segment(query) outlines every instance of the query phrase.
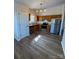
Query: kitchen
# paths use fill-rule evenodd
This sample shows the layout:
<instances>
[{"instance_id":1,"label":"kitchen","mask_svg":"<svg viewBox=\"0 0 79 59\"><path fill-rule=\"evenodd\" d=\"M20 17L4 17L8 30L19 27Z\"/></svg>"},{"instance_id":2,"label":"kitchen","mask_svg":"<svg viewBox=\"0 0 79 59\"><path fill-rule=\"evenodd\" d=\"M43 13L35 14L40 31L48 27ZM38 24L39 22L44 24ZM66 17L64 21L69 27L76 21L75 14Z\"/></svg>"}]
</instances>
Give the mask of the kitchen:
<instances>
[{"instance_id":1,"label":"kitchen","mask_svg":"<svg viewBox=\"0 0 79 59\"><path fill-rule=\"evenodd\" d=\"M32 54L33 57L32 58L34 58L35 59L35 57L37 57L37 56L35 56L36 54L35 51L32 51L32 49L34 49L35 50L35 48L39 47L39 45L42 47L43 46L43 48L46 48L46 49L44 49L45 50L45 53L44 54L45 56L42 55L42 52L39 52L39 51L42 51L43 49L41 50L40 49L36 49L39 50L39 51L37 51L39 55L38 57L41 56L41 59L44 57L46 59L45 57L46 55L48 55L47 59L49 58L50 59L50 58L64 58L64 54L62 48L60 44L62 40L63 34L64 33L64 1L62 0L59 1L59 5L56 5L53 7L50 6L51 7L46 9L44 12L41 12L40 13L38 12L39 7L36 7L36 8L38 8L38 9L34 9L35 7L34 7L31 5L32 0L31 0L31 2L29 0L28 3L27 3L27 0L26 1L27 4L24 3L25 1L24 0L23 1L20 1L20 0L15 0L15 4L14 4L14 38L15 40L14 41L15 41L15 56L16 56L16 58L18 59L18 58L24 58L24 59L27 58L26 56L23 57L23 54L26 55L26 53L24 53L27 50L28 53L29 55L29 53ZM37 2L38 3L38 5L42 6L44 4L38 1L33 0L33 3L35 4L34 2ZM21 57L21 55L17 54L20 53L18 52L21 47L23 49L24 48L24 50L19 51L22 52L22 57ZM57 50L55 51L56 53L54 53L56 56L55 57L51 57L50 54L53 54L53 51L52 50ZM27 44L28 45L27 47L28 47L29 45L28 45L27 41L30 43L30 47L33 48L30 50L30 48L29 49L28 48L25 48ZM34 47L32 47L32 45L31 44L33 43L33 46L35 45L35 42L38 42L39 44L37 44L38 46L35 46L35 48ZM52 46L49 46L49 48L48 47L44 46L45 45L47 44L49 45L50 43L53 44ZM51 40L54 39L56 42L55 42L56 44L53 43L52 42L54 42L54 41L50 41ZM28 52L28 51L31 51L35 53L35 55L32 54L31 52ZM47 40L45 44L44 40ZM52 2L52 0L50 0L50 2L49 2L50 5L50 2ZM28 6L30 3L31 7ZM28 59L30 59L31 57L28 57ZM54 47L54 48L51 48L51 47ZM46 51L49 51L49 52L46 52ZM51 48L52 50L49 49ZM60 3L62 1L62 3ZM33 40L34 42L32 42ZM47 42L49 42L48 44ZM52 51L52 53L50 51ZM48 54L50 52L50 54ZM18 57L18 55L20 56ZM58 2L56 3L57 4ZM43 45L40 45L43 44ZM40 39L38 40L38 39ZM51 39L49 40L49 39ZM53 45L55 45L53 46ZM56 48L54 49L54 48ZM57 49L57 48L59 48ZM58 49L60 49L58 50ZM56 54L56 53L58 53ZM48 3L48 2L47 2ZM29 4L28 4L29 3ZM27 5L28 4L28 5ZM34 40L35 40L35 41ZM60 43L59 43L60 42ZM17 47L18 47L18 48ZM59 51L60 50L60 51ZM24 51L24 52L23 52ZM58 52L57 52L58 51Z\"/></svg>"},{"instance_id":2,"label":"kitchen","mask_svg":"<svg viewBox=\"0 0 79 59\"><path fill-rule=\"evenodd\" d=\"M61 15L46 15L46 16L37 16L37 18L36 21L34 22L34 24L32 24L33 22L30 23L30 31L31 33L34 31L35 32L36 31L42 30L45 29L46 32L50 33L50 30L51 30L51 20L55 20L56 19L57 21L61 21ZM33 29L31 29L32 27L34 27ZM52 34L53 32L51 32ZM44 23L45 23L45 26ZM31 26L33 26L31 27ZM30 18L31 19L31 18ZM32 18L33 19L33 18ZM34 19L35 19L35 18ZM59 24L58 24L59 25ZM32 32L31 32L32 31Z\"/></svg>"}]
</instances>

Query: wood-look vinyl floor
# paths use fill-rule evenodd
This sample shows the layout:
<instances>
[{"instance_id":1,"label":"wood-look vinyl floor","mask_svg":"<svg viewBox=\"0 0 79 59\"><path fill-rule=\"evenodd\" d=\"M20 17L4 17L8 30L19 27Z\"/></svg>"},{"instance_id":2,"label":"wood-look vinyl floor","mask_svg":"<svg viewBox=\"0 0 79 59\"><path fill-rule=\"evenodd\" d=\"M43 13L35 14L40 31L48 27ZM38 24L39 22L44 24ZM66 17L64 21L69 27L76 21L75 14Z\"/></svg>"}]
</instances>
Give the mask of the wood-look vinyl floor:
<instances>
[{"instance_id":1,"label":"wood-look vinyl floor","mask_svg":"<svg viewBox=\"0 0 79 59\"><path fill-rule=\"evenodd\" d=\"M22 40L15 45L14 52L14 59L64 59L64 55L63 50L61 44L61 37L59 36L47 33L39 32L37 32L33 34L28 37L23 38Z\"/></svg>"}]
</instances>

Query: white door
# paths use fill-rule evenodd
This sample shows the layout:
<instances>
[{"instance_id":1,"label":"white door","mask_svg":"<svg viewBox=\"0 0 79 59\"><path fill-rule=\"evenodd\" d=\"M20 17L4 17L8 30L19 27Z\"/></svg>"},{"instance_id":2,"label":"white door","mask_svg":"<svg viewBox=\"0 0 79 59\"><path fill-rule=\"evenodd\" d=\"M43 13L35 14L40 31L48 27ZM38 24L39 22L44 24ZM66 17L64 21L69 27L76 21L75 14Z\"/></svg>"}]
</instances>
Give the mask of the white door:
<instances>
[{"instance_id":1,"label":"white door","mask_svg":"<svg viewBox=\"0 0 79 59\"><path fill-rule=\"evenodd\" d=\"M22 13L20 13L19 16L20 20L19 18L20 22L20 39L25 38L23 37L29 36L29 19L27 18L30 18Z\"/></svg>"},{"instance_id":2,"label":"white door","mask_svg":"<svg viewBox=\"0 0 79 59\"><path fill-rule=\"evenodd\" d=\"M18 42L20 37L20 33L19 30L20 32L19 25L18 16L17 12L15 12L14 17L14 37Z\"/></svg>"}]
</instances>

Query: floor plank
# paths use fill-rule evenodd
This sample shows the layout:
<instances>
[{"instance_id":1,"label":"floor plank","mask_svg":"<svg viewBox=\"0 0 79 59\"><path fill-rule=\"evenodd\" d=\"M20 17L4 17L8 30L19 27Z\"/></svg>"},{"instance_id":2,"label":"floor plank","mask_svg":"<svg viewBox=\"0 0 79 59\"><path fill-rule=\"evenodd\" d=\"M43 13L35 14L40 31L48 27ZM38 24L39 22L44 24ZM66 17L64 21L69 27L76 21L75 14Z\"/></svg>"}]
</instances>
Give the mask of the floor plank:
<instances>
[{"instance_id":1,"label":"floor plank","mask_svg":"<svg viewBox=\"0 0 79 59\"><path fill-rule=\"evenodd\" d=\"M19 43L18 41L18 43L15 47L14 54L15 52L15 57L14 55L15 59L64 59L64 55L62 47L60 41L61 43L61 37L56 35L51 34L47 33L37 32L28 37L23 38Z\"/></svg>"}]
</instances>

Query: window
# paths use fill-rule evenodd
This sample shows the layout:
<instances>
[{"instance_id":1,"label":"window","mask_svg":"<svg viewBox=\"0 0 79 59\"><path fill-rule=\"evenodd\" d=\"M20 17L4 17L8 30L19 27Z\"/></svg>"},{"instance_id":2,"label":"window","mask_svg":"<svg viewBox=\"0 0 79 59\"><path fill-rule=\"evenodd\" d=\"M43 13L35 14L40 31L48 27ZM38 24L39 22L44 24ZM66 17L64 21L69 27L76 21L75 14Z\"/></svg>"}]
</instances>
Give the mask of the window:
<instances>
[{"instance_id":1,"label":"window","mask_svg":"<svg viewBox=\"0 0 79 59\"><path fill-rule=\"evenodd\" d=\"M35 23L35 16L34 15L30 15L30 23Z\"/></svg>"}]
</instances>

